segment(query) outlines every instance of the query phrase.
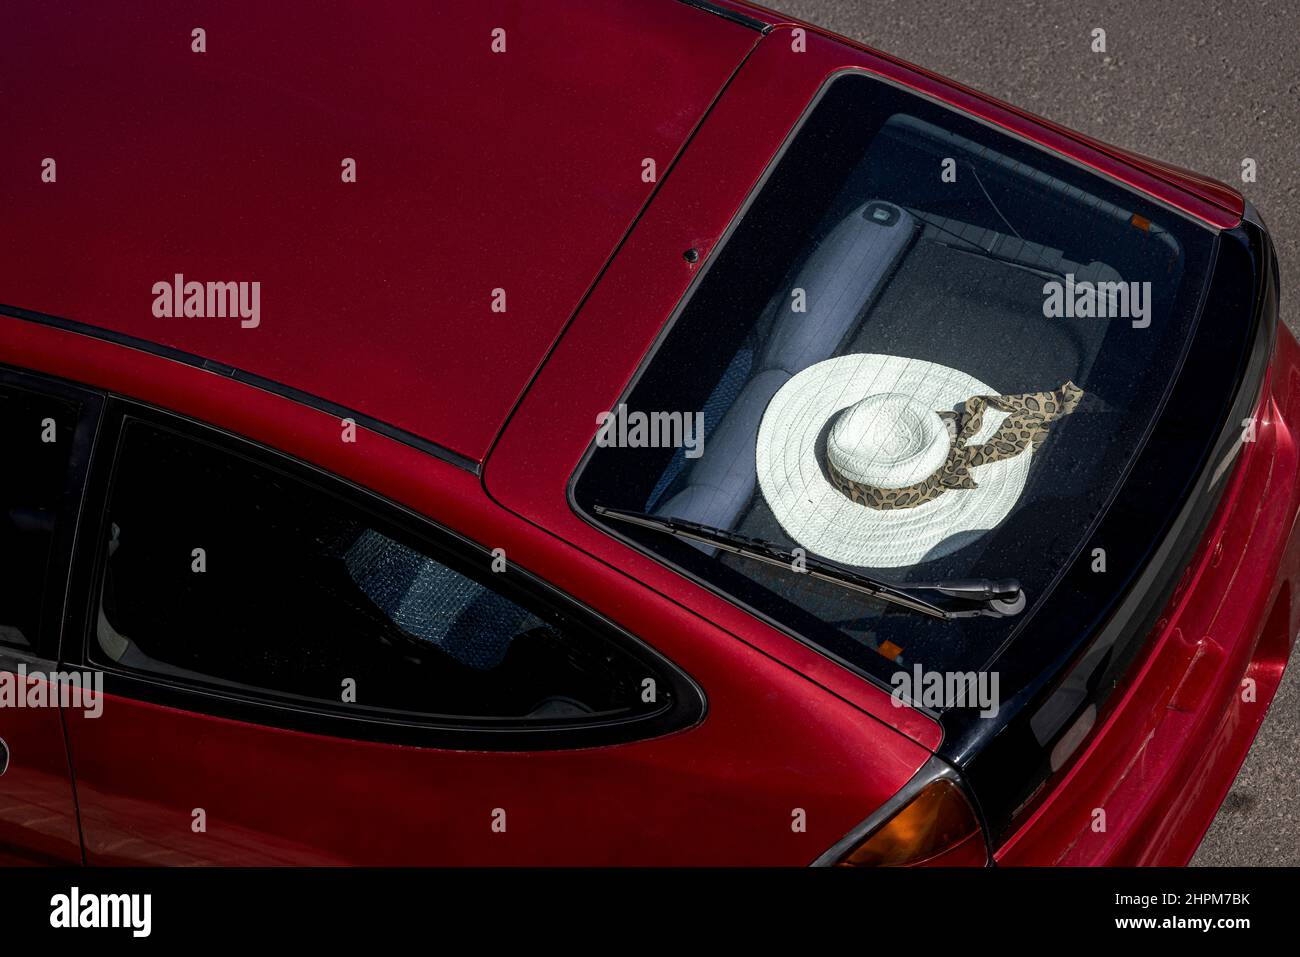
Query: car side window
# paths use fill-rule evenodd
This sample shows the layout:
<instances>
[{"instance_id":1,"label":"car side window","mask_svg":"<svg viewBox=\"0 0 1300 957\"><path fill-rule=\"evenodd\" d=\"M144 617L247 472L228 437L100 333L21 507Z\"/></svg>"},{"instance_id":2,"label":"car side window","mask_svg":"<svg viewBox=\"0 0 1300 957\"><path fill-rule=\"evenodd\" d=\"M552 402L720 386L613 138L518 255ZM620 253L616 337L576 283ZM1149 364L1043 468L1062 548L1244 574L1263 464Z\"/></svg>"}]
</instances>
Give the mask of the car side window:
<instances>
[{"instance_id":1,"label":"car side window","mask_svg":"<svg viewBox=\"0 0 1300 957\"><path fill-rule=\"evenodd\" d=\"M49 589L56 587L57 570L52 567L57 540L64 524L72 519L63 506L72 463L79 410L77 402L0 381L0 474L0 601L0 645L27 651L35 651Z\"/></svg>"},{"instance_id":2,"label":"car side window","mask_svg":"<svg viewBox=\"0 0 1300 957\"><path fill-rule=\"evenodd\" d=\"M356 712L396 712L472 721L512 719L526 725L625 718L658 710L664 702L642 700L646 665L597 630L509 590L510 575L492 573L490 553L476 550L473 556L425 536L415 537L352 500L257 457L130 417L124 423L108 496L92 657L120 668L188 684L213 685Z\"/></svg>"}]
</instances>

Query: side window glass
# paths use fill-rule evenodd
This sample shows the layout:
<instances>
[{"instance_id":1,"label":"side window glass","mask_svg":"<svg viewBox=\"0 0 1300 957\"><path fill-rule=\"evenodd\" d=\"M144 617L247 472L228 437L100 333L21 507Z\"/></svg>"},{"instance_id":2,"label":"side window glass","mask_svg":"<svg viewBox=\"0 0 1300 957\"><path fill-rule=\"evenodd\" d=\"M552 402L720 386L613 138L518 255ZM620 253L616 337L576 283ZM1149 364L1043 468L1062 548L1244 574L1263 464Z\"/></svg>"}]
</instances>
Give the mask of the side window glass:
<instances>
[{"instance_id":1,"label":"side window glass","mask_svg":"<svg viewBox=\"0 0 1300 957\"><path fill-rule=\"evenodd\" d=\"M466 567L463 555L447 555L318 486L231 450L138 420L126 420L109 493L98 611L91 656L124 668L193 683L240 688L365 711L389 711L458 718L547 722L628 717L660 710L664 700L642 701L646 666L596 630L553 612L543 603L519 598L507 575L491 572L489 555Z\"/></svg>"},{"instance_id":2,"label":"side window glass","mask_svg":"<svg viewBox=\"0 0 1300 957\"><path fill-rule=\"evenodd\" d=\"M52 567L58 533L72 516L63 514L63 503L68 484L79 409L77 403L0 382L0 645L31 651L35 650L49 588L56 587L57 570Z\"/></svg>"}]
</instances>

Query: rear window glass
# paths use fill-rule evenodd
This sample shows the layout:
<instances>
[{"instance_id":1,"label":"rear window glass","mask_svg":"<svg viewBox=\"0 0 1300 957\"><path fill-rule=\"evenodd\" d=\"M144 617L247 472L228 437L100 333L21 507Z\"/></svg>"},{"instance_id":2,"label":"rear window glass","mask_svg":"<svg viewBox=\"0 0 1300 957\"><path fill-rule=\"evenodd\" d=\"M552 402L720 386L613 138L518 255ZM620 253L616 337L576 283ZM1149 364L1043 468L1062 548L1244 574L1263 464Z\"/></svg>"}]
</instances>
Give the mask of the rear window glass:
<instances>
[{"instance_id":1,"label":"rear window glass","mask_svg":"<svg viewBox=\"0 0 1300 957\"><path fill-rule=\"evenodd\" d=\"M1213 231L1061 158L887 83L852 73L829 83L601 432L574 488L578 506L603 524L832 655L885 680L901 666L947 671L985 667L1083 549L1105 549L1087 538L1137 452L1173 378L1191 332L1215 240ZM719 527L900 584L959 578L1019 579L1029 606L1016 618L929 619L812 577L595 516L595 504Z\"/></svg>"}]
</instances>

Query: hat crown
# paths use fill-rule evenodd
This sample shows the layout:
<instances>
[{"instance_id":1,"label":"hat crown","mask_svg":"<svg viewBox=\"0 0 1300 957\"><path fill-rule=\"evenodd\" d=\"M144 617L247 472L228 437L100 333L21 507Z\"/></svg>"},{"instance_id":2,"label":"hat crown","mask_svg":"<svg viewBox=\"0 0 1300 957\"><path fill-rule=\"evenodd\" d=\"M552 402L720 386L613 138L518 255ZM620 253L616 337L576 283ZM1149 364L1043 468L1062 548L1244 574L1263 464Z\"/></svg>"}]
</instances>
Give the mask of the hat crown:
<instances>
[{"instance_id":1,"label":"hat crown","mask_svg":"<svg viewBox=\"0 0 1300 957\"><path fill-rule=\"evenodd\" d=\"M949 431L936 411L908 395L897 393L879 393L865 397L842 411L832 427L827 442L827 458L840 474L857 482L886 489L907 487L922 481L939 469L947 459L951 444Z\"/></svg>"}]
</instances>

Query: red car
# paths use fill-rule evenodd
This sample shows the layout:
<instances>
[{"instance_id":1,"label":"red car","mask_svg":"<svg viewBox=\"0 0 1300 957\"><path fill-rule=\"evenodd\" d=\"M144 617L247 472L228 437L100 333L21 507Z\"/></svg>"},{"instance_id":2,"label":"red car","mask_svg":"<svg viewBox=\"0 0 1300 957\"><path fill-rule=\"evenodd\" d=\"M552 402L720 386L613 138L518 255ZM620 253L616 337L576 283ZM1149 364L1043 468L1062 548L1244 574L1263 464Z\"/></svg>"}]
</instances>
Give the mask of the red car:
<instances>
[{"instance_id":1,"label":"red car","mask_svg":"<svg viewBox=\"0 0 1300 957\"><path fill-rule=\"evenodd\" d=\"M0 564L0 862L116 864L1184 864L1197 847L1265 716L1298 628L1300 347L1278 320L1277 262L1261 219L1231 188L1103 144L780 14L727 0L579 0L542 4L264 6L245 17L224 6L22 3L0 12L6 77L0 249Z\"/></svg>"}]
</instances>

